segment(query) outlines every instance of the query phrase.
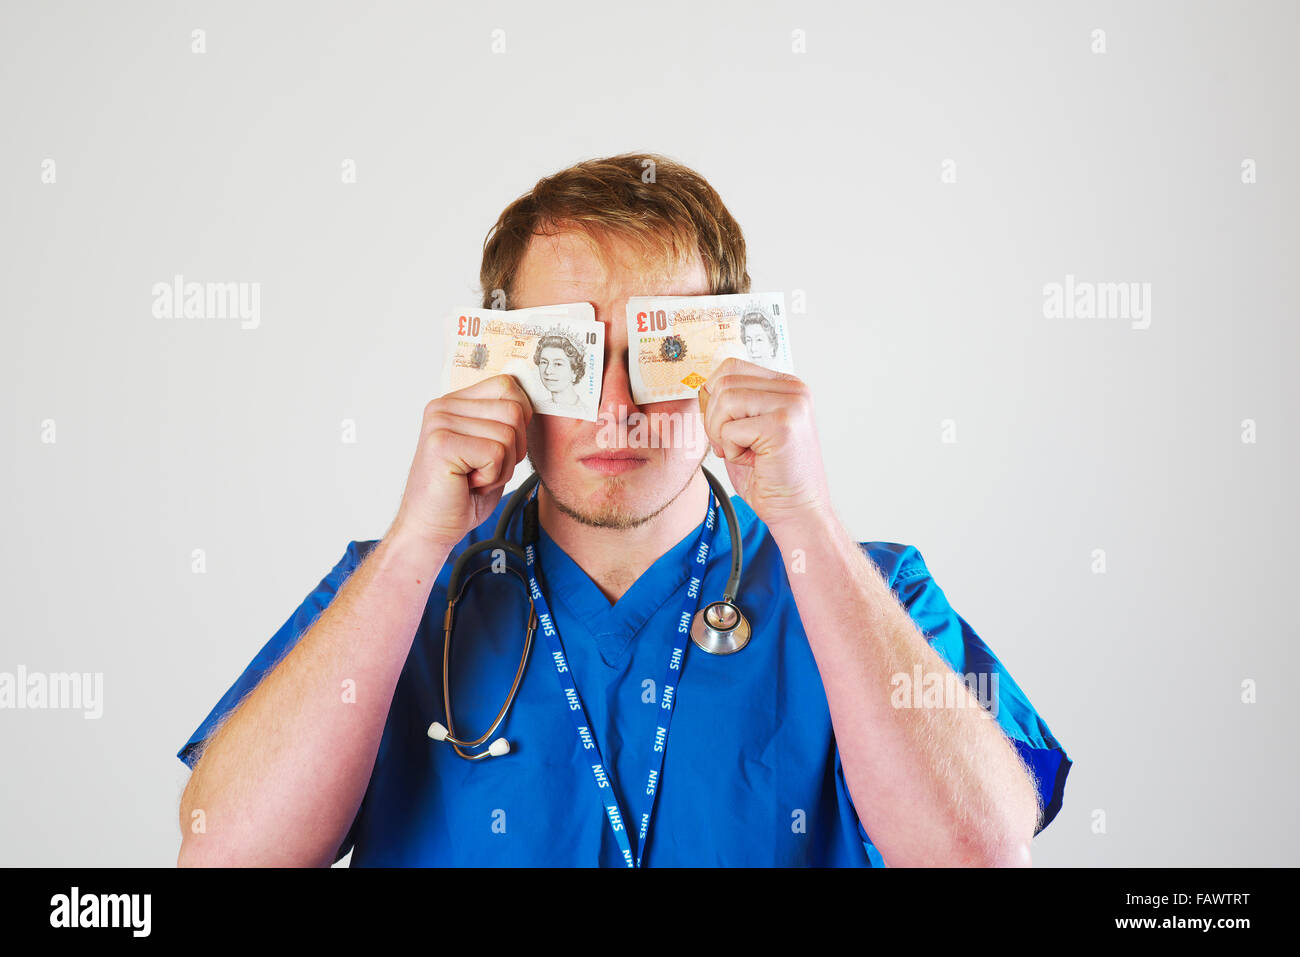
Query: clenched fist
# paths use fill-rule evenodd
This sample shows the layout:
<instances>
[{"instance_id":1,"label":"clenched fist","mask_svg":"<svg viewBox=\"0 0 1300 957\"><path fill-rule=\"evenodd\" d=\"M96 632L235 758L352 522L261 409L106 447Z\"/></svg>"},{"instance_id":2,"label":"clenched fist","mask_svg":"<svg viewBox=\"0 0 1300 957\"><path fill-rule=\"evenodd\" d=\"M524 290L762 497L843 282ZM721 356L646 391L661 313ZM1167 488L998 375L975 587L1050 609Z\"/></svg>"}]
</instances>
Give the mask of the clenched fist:
<instances>
[{"instance_id":1,"label":"clenched fist","mask_svg":"<svg viewBox=\"0 0 1300 957\"><path fill-rule=\"evenodd\" d=\"M400 507L389 534L425 546L433 553L451 548L493 512L516 467L526 454L526 431L533 414L530 400L514 379L503 373L433 400L425 407L418 444Z\"/></svg>"}]
</instances>

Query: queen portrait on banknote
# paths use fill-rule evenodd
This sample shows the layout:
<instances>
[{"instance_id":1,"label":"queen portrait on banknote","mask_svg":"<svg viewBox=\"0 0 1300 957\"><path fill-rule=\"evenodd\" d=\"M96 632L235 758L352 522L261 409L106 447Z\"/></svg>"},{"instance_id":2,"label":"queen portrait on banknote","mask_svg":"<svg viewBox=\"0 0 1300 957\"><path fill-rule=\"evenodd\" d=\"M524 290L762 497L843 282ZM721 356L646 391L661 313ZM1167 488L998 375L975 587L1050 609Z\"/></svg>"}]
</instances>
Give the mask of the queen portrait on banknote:
<instances>
[{"instance_id":1,"label":"queen portrait on banknote","mask_svg":"<svg viewBox=\"0 0 1300 957\"><path fill-rule=\"evenodd\" d=\"M589 412L576 386L585 374L584 350L563 334L556 332L542 337L538 342L534 355L533 361L537 368L541 384L546 390L547 398L537 403L538 411L560 410L571 414L581 411L585 418Z\"/></svg>"},{"instance_id":2,"label":"queen portrait on banknote","mask_svg":"<svg viewBox=\"0 0 1300 957\"><path fill-rule=\"evenodd\" d=\"M750 307L741 318L741 335L749 360L765 367L771 367L777 352L778 337L773 322L761 308Z\"/></svg>"}]
</instances>

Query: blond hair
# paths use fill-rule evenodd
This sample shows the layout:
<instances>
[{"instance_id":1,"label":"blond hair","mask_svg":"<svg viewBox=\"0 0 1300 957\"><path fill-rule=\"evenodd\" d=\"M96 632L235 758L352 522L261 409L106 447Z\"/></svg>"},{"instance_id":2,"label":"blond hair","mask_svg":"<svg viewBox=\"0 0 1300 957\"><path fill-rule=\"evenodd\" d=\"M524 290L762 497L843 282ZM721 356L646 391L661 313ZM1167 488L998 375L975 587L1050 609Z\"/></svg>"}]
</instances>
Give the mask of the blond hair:
<instances>
[{"instance_id":1,"label":"blond hair","mask_svg":"<svg viewBox=\"0 0 1300 957\"><path fill-rule=\"evenodd\" d=\"M695 171L662 155L651 153L627 154L585 161L539 180L534 187L508 205L485 237L480 277L484 308L496 306L502 293L510 303L522 258L532 237L576 229L587 234L599 250L599 241L612 237L625 241L651 261L671 267L689 259L693 250L699 253L713 295L749 292L744 234L711 185Z\"/></svg>"}]
</instances>

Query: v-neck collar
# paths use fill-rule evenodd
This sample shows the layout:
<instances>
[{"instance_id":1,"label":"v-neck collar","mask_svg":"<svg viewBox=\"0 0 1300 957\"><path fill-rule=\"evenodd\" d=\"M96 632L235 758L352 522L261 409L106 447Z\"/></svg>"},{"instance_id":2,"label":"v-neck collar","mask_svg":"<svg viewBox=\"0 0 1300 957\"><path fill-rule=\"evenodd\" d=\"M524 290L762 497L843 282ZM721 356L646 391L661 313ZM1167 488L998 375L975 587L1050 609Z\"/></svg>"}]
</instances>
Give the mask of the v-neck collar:
<instances>
[{"instance_id":1,"label":"v-neck collar","mask_svg":"<svg viewBox=\"0 0 1300 957\"><path fill-rule=\"evenodd\" d=\"M670 599L679 598L690 577L688 560L704 522L703 518L675 545L657 559L613 605L591 578L549 535L539 522L538 561L541 567L541 582L551 603L562 602L577 620L581 621L596 645L604 662L611 667L617 666L627 652L632 640L656 612ZM720 528L714 542L727 534ZM726 525L720 515L719 522Z\"/></svg>"}]
</instances>

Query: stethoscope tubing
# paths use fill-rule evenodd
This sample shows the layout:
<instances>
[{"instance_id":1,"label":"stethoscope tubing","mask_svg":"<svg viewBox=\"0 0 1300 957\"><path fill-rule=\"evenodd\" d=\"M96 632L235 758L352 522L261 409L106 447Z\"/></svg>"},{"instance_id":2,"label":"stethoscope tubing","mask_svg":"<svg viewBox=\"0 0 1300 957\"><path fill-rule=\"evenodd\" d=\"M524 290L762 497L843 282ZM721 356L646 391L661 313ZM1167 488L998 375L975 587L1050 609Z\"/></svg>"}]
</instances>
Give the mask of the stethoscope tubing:
<instances>
[{"instance_id":1,"label":"stethoscope tubing","mask_svg":"<svg viewBox=\"0 0 1300 957\"><path fill-rule=\"evenodd\" d=\"M474 761L508 752L509 744L499 738L490 749L474 754L465 751L481 747L500 727L513 703L526 670L538 621L529 583L518 570L506 562L506 569L520 579L529 595L529 620L523 652L506 700L488 730L472 742L455 737L450 690L450 658L455 608L474 576L491 566L483 566L465 574L469 561L483 552L501 549L523 562L527 561L524 547L508 540L508 530L514 516L528 501L541 478L535 471L516 489L499 518L492 537L470 545L457 559L452 568L447 591L449 599L444 618L443 669L443 696L447 723L444 729L436 721L429 729L430 737L449 742L461 757ZM722 601L734 607L743 568L743 549L734 507L721 484L709 471L701 466L727 521L731 543L731 568ZM537 530L525 528L523 538L525 542L533 542ZM525 511L525 524L536 519L534 514Z\"/></svg>"}]
</instances>

